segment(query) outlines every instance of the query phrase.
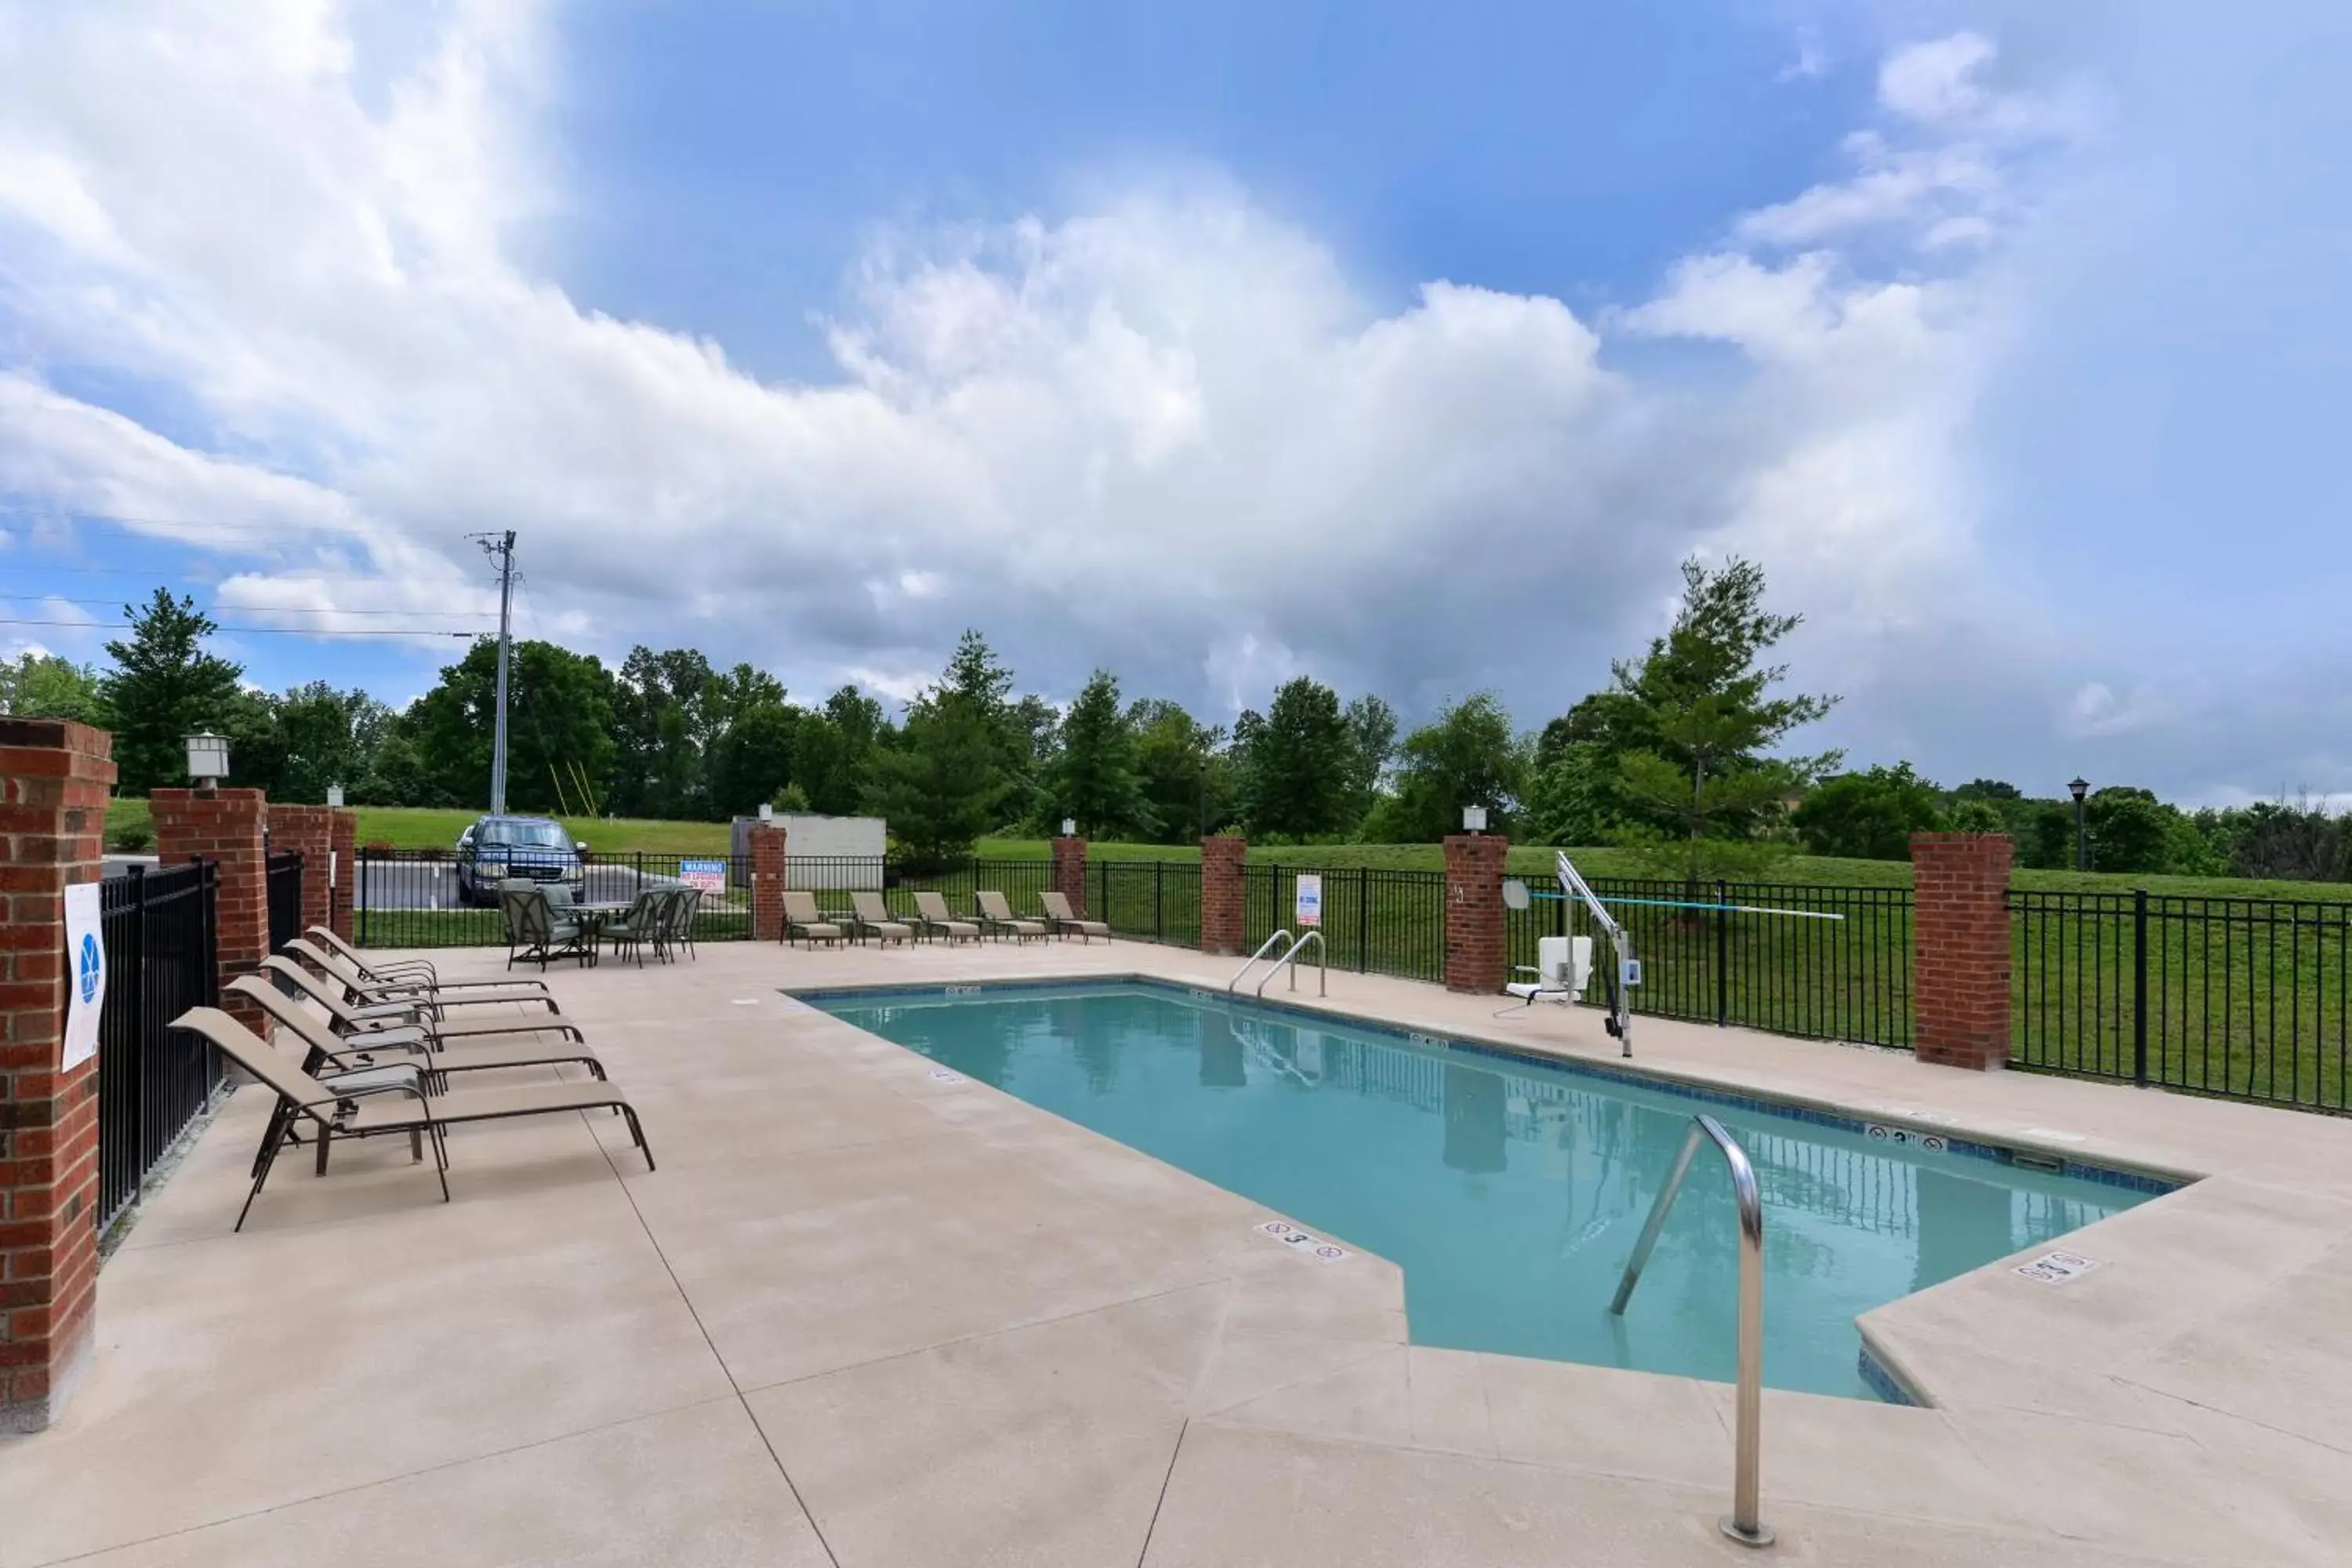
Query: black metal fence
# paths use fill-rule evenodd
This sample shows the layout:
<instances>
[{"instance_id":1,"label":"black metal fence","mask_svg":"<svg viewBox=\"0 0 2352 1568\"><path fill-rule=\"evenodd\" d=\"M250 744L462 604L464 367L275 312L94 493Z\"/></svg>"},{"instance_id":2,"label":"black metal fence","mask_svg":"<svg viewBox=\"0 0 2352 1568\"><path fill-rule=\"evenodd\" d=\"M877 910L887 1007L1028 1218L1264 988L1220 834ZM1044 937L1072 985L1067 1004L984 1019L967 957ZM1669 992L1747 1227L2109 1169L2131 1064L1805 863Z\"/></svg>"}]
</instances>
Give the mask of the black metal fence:
<instances>
[{"instance_id":1,"label":"black metal fence","mask_svg":"<svg viewBox=\"0 0 2352 1568\"><path fill-rule=\"evenodd\" d=\"M2012 1061L2019 1066L2309 1109L2352 1110L2347 1052L2352 1049L2352 904L2277 900L2012 890Z\"/></svg>"},{"instance_id":2,"label":"black metal fence","mask_svg":"<svg viewBox=\"0 0 2352 1568\"><path fill-rule=\"evenodd\" d=\"M1297 930L1298 879L1303 875L1320 877L1320 924L1328 963L1336 969L1436 982L1444 980L1444 874L1438 871L1364 868L1322 868L1274 864L1245 864L1244 870L1244 946L1252 952L1276 930Z\"/></svg>"},{"instance_id":3,"label":"black metal fence","mask_svg":"<svg viewBox=\"0 0 2352 1568\"><path fill-rule=\"evenodd\" d=\"M217 1052L194 1037L169 1031L168 1023L188 1007L217 1004L215 938L216 873L211 862L198 862L159 870L138 867L101 883L101 918L108 959L107 991L101 1012L99 1061L100 1197L97 1224L102 1232L139 1194L145 1176L193 1119L204 1110L223 1078Z\"/></svg>"},{"instance_id":4,"label":"black metal fence","mask_svg":"<svg viewBox=\"0 0 2352 1568\"><path fill-rule=\"evenodd\" d=\"M302 935L303 856L298 851L270 852L266 860L266 884L269 952L279 952L287 942Z\"/></svg>"},{"instance_id":5,"label":"black metal fence","mask_svg":"<svg viewBox=\"0 0 2352 1568\"><path fill-rule=\"evenodd\" d=\"M506 937L494 879L476 879L470 867L444 853L361 854L352 888L354 934L361 946L411 948L502 945ZM575 902L626 905L641 891L688 885L704 889L695 936L698 942L746 939L751 935L750 860L724 856L630 855L594 858L558 880Z\"/></svg>"}]
</instances>

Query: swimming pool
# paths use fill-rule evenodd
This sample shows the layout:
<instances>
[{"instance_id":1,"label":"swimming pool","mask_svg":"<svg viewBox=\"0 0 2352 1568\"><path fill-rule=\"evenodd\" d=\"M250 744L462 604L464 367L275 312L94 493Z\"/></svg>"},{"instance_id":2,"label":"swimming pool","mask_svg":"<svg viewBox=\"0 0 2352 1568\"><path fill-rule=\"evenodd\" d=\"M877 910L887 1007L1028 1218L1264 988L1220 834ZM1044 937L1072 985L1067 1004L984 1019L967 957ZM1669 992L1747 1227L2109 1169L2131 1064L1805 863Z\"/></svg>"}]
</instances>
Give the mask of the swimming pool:
<instances>
[{"instance_id":1,"label":"swimming pool","mask_svg":"<svg viewBox=\"0 0 2352 1568\"><path fill-rule=\"evenodd\" d=\"M1122 981L1083 984L803 994L810 1005L1401 1266L1413 1342L1731 1380L1738 1230L1723 1162L1702 1154L1623 1318L1606 1307L1651 1205L1696 1110L1714 1113L1745 1148L1759 1175L1766 1219L1765 1381L1775 1387L1878 1398L1860 1365L1859 1313L2142 1202L2164 1185L2140 1177L2024 1169L1967 1145L1896 1144L1860 1124L1744 1101L1711 1101L1627 1074L1564 1067L1169 985Z\"/></svg>"}]
</instances>

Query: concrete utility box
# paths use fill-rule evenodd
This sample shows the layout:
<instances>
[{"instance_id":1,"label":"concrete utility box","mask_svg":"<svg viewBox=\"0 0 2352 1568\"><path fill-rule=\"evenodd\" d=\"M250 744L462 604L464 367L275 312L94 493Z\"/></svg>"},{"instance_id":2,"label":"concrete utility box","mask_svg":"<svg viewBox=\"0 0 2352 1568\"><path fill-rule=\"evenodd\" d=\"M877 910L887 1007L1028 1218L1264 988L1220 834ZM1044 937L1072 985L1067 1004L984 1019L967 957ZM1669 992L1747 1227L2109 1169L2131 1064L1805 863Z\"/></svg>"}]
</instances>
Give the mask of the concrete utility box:
<instances>
[{"instance_id":1,"label":"concrete utility box","mask_svg":"<svg viewBox=\"0 0 2352 1568\"><path fill-rule=\"evenodd\" d=\"M839 816L811 814L777 814L772 820L786 833L786 887L793 889L878 889L882 887L883 866L887 854L887 821L873 816ZM732 862L738 880L748 876L751 830L760 820L755 816L734 817L731 829Z\"/></svg>"}]
</instances>

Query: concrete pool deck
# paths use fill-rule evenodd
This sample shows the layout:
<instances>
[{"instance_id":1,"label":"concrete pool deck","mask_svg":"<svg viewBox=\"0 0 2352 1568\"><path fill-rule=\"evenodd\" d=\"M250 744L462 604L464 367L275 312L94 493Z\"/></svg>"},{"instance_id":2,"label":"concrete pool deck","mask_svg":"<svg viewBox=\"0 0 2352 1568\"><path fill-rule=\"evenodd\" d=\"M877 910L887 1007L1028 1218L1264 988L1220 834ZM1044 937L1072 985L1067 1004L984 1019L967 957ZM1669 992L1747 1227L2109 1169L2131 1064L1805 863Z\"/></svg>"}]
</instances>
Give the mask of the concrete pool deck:
<instances>
[{"instance_id":1,"label":"concrete pool deck","mask_svg":"<svg viewBox=\"0 0 2352 1568\"><path fill-rule=\"evenodd\" d=\"M2061 1242L2103 1267L2055 1288L1991 1267L1878 1310L1864 1327L1934 1409L1767 1392L1763 1510L1780 1544L1754 1555L1716 1535L1732 1478L1728 1388L1693 1380L1408 1346L1398 1270L1368 1255L1321 1266L1255 1234L1267 1210L977 1083L932 1079L926 1059L787 999L779 988L1135 973L1222 986L1234 962L1138 943L812 952L735 942L678 965L550 970L548 979L642 1111L660 1169L647 1174L616 1119L572 1117L453 1132L450 1205L394 1140L339 1149L329 1176L283 1161L243 1235L230 1235L264 1110L258 1092L235 1095L103 1270L95 1365L57 1428L0 1442L0 1565L396 1564L1313 1564L2088 1563L2337 1563L2352 1557L2352 1122L2016 1073L1968 1074L1885 1053L1643 1019L1637 1067L1923 1125L2207 1178ZM1329 1006L1414 1027L1615 1060L1596 1013L1561 1009L1503 1023L1490 1002L1402 981L1335 973ZM436 952L447 978L497 973L501 953Z\"/></svg>"}]
</instances>

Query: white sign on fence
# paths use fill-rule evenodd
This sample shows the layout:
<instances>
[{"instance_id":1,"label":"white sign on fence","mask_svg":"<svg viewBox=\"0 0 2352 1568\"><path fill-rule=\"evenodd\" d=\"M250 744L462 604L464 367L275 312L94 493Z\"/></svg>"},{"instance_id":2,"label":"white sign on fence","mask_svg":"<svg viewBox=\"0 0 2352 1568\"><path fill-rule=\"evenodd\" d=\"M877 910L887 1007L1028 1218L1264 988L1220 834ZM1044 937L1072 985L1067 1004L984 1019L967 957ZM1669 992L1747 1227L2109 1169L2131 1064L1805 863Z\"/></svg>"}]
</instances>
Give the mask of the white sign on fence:
<instances>
[{"instance_id":1,"label":"white sign on fence","mask_svg":"<svg viewBox=\"0 0 2352 1568\"><path fill-rule=\"evenodd\" d=\"M60 1070L70 1070L97 1054L100 1020L106 990L107 966L102 929L100 884L94 881L70 885L65 890L66 964L70 985Z\"/></svg>"},{"instance_id":2,"label":"white sign on fence","mask_svg":"<svg viewBox=\"0 0 2352 1568\"><path fill-rule=\"evenodd\" d=\"M1296 879L1296 923L1302 928L1319 927L1321 904L1321 878L1318 873L1299 873Z\"/></svg>"}]
</instances>

